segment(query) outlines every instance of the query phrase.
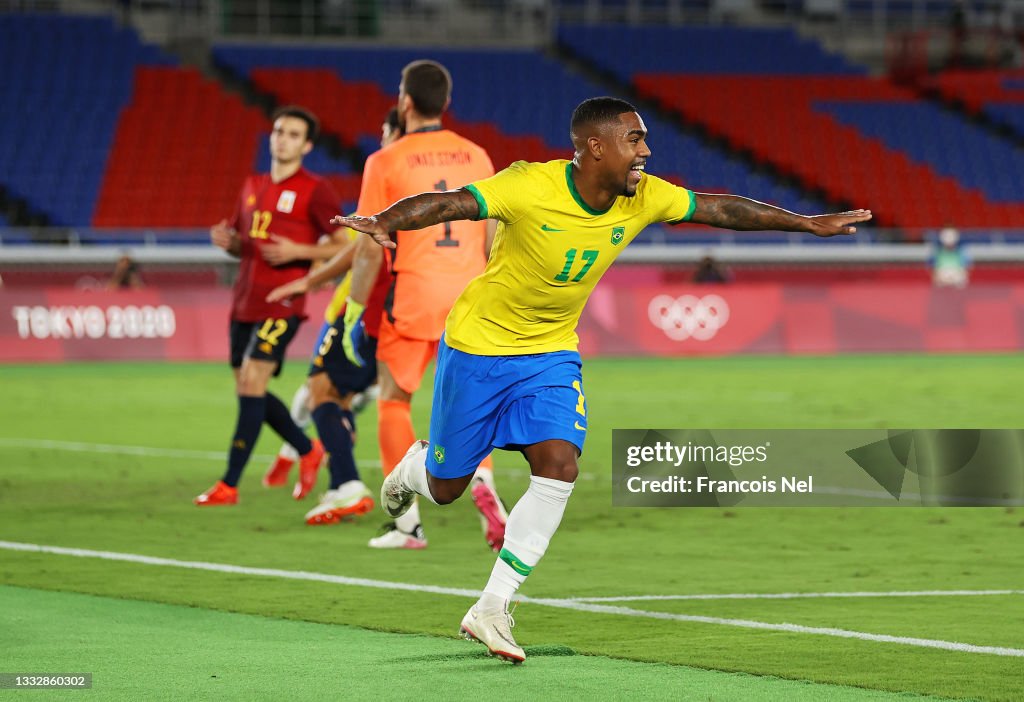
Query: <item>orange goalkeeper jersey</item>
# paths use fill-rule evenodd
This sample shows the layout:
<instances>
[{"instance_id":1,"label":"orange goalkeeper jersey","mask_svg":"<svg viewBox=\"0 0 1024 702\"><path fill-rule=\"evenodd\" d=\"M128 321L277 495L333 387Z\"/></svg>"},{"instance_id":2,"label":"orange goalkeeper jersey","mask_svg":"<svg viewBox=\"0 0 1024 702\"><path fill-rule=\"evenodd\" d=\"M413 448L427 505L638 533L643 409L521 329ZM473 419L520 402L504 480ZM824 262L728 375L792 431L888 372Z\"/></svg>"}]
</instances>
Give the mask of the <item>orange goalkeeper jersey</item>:
<instances>
[{"instance_id":1,"label":"orange goalkeeper jersey","mask_svg":"<svg viewBox=\"0 0 1024 702\"><path fill-rule=\"evenodd\" d=\"M391 264L392 284L385 305L385 314L403 337L426 340L440 339L446 318L455 300L469 282L483 271L485 264L486 221L456 221L413 231L398 231ZM490 158L481 147L451 131L438 128L427 128L409 134L370 156L365 165L357 213L366 216L375 214L400 199L424 192L455 189L492 175L494 171Z\"/></svg>"}]
</instances>

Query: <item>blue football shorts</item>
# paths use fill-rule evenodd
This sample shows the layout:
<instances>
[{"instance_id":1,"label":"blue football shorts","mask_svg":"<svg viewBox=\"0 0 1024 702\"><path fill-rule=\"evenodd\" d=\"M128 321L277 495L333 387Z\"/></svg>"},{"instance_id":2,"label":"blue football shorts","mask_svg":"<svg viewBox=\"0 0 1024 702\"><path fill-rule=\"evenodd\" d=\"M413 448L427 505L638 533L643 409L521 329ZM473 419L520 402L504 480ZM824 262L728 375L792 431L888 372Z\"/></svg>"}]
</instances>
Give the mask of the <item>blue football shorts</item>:
<instances>
[{"instance_id":1,"label":"blue football shorts","mask_svg":"<svg viewBox=\"0 0 1024 702\"><path fill-rule=\"evenodd\" d=\"M342 342L342 335L344 331L344 318L340 314L333 324L325 322L318 337L308 373L310 377L325 372L340 395L362 392L375 383L377 379L377 369L376 356L377 338L364 334L357 350L365 362L361 368L350 361L345 354Z\"/></svg>"},{"instance_id":2,"label":"blue football shorts","mask_svg":"<svg viewBox=\"0 0 1024 702\"><path fill-rule=\"evenodd\" d=\"M586 402L583 391L580 355L573 350L520 356L485 356L470 354L449 347L442 336L438 350L430 430L430 446L426 464L429 472L436 477L449 479L470 475L493 449L518 450L545 440L560 439L573 443L582 454L587 426Z\"/></svg>"}]
</instances>

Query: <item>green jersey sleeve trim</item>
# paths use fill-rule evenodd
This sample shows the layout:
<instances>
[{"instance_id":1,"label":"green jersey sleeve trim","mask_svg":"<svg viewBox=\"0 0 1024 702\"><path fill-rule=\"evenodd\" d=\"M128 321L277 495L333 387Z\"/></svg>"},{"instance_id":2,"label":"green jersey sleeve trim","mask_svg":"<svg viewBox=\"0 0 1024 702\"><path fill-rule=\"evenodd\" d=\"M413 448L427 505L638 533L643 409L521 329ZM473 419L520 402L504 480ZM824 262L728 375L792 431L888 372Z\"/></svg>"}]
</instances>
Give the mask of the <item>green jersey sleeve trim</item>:
<instances>
[{"instance_id":1,"label":"green jersey sleeve trim","mask_svg":"<svg viewBox=\"0 0 1024 702\"><path fill-rule=\"evenodd\" d=\"M686 190L689 196L689 206L687 212L682 218L674 220L668 222L668 224L677 224L685 221L689 221L695 211L696 203L695 194L687 188Z\"/></svg>"},{"instance_id":2,"label":"green jersey sleeve trim","mask_svg":"<svg viewBox=\"0 0 1024 702\"><path fill-rule=\"evenodd\" d=\"M465 189L473 195L477 202L479 207L479 214L476 220L481 220L488 219L488 209L486 201L477 188L473 184L465 185Z\"/></svg>"},{"instance_id":3,"label":"green jersey sleeve trim","mask_svg":"<svg viewBox=\"0 0 1024 702\"><path fill-rule=\"evenodd\" d=\"M571 161L566 164L565 174L567 185L571 195L578 205L587 213L591 215L603 215L611 209L610 207L604 210L597 210L589 206L582 198L577 190L572 177L572 163Z\"/></svg>"}]
</instances>

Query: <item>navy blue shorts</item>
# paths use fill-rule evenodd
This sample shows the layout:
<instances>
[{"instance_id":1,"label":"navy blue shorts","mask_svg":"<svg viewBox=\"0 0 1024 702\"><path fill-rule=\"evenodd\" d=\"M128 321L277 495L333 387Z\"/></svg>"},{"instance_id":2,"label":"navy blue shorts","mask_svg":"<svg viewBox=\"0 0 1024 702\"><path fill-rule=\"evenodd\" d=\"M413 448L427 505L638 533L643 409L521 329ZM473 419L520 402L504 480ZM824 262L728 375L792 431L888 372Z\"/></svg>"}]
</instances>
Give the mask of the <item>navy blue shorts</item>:
<instances>
[{"instance_id":1,"label":"navy blue shorts","mask_svg":"<svg viewBox=\"0 0 1024 702\"><path fill-rule=\"evenodd\" d=\"M515 450L547 440L560 439L574 444L582 454L587 427L586 403L582 384L581 361L578 352L566 351L518 356L483 356L465 353L448 347L443 337L439 343L430 428L430 448L426 463L429 473L440 478L458 478L473 473L481 462L494 448Z\"/></svg>"},{"instance_id":2,"label":"navy blue shorts","mask_svg":"<svg viewBox=\"0 0 1024 702\"><path fill-rule=\"evenodd\" d=\"M241 368L244 358L265 361L272 361L276 363L274 377L280 374L283 364L287 347L297 332L302 321L297 315L287 318L270 318L257 322L230 321L230 361L232 368Z\"/></svg>"},{"instance_id":3,"label":"navy blue shorts","mask_svg":"<svg viewBox=\"0 0 1024 702\"><path fill-rule=\"evenodd\" d=\"M362 368L350 362L344 352L341 340L344 329L344 317L340 315L333 324L324 323L314 348L314 353L308 373L309 377L325 371L340 395L362 392L375 383L377 378L376 348L378 343L376 338L364 335L358 351L361 356L366 362Z\"/></svg>"}]
</instances>

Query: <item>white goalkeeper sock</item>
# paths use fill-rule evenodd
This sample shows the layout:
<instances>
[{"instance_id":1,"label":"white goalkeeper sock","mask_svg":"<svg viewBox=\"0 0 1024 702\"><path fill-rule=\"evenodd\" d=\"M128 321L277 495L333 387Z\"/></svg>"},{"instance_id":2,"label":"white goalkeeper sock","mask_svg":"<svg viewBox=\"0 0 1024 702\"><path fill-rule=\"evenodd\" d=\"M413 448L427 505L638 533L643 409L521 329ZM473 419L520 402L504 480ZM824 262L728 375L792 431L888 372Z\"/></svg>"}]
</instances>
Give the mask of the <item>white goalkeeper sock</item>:
<instances>
[{"instance_id":1,"label":"white goalkeeper sock","mask_svg":"<svg viewBox=\"0 0 1024 702\"><path fill-rule=\"evenodd\" d=\"M312 420L311 412L308 406L308 402L310 394L308 383L302 383L293 396L290 411L291 416L300 429L305 429L311 424Z\"/></svg>"},{"instance_id":2,"label":"white goalkeeper sock","mask_svg":"<svg viewBox=\"0 0 1024 702\"><path fill-rule=\"evenodd\" d=\"M502 606L511 598L543 556L551 539L559 525L574 484L547 478L532 476L527 490L511 511L506 527L504 543L480 602L482 607L486 609Z\"/></svg>"},{"instance_id":3,"label":"white goalkeeper sock","mask_svg":"<svg viewBox=\"0 0 1024 702\"><path fill-rule=\"evenodd\" d=\"M291 404L290 413L293 420L301 429L305 430L311 424L312 420L311 413L308 407L308 401L310 394L308 383L303 383L296 391L293 396ZM298 451L288 443L284 442L278 452L279 457L295 461L300 457Z\"/></svg>"}]
</instances>

